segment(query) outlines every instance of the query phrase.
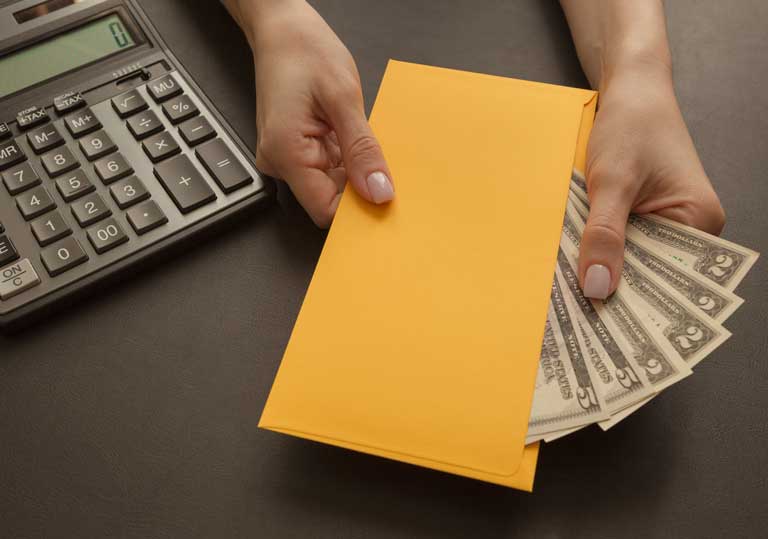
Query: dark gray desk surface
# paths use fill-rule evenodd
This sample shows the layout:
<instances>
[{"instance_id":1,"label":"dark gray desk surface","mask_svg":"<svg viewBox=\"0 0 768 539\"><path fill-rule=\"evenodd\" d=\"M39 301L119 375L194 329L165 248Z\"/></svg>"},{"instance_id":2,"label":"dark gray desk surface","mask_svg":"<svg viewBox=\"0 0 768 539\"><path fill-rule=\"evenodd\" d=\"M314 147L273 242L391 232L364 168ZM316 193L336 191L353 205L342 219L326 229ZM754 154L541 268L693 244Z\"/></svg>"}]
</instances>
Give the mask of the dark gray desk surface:
<instances>
[{"instance_id":1,"label":"dark gray desk surface","mask_svg":"<svg viewBox=\"0 0 768 539\"><path fill-rule=\"evenodd\" d=\"M767 523L768 471L766 293L768 282L763 259L738 291L748 302L727 323L735 335L687 379L608 434L592 428L543 449L533 495L257 430L256 424L324 239L285 192L279 205L161 266L127 280L104 295L78 304L21 336L0 338L0 536L5 537L543 537L764 537ZM680 101L705 165L717 187L730 219L725 235L768 254L768 153L765 146L768 133L768 3L763 1L677 0L667 3ZM370 106L388 57L568 85L585 85L556 1L323 0L314 2L356 56ZM145 7L182 61L249 143L255 142L252 66L246 45L218 2L144 1Z\"/></svg>"}]
</instances>

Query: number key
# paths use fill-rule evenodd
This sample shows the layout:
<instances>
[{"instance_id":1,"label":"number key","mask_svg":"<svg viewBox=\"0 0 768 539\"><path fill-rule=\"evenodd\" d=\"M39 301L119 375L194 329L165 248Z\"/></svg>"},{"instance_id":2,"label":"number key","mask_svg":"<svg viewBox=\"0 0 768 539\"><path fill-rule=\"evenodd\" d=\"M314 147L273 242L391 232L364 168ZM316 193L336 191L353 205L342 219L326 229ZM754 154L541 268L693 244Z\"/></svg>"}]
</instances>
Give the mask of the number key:
<instances>
[{"instance_id":1,"label":"number key","mask_svg":"<svg viewBox=\"0 0 768 539\"><path fill-rule=\"evenodd\" d=\"M94 169L105 185L109 184L132 173L134 171L120 152L114 154L103 158L94 163Z\"/></svg>"},{"instance_id":2,"label":"number key","mask_svg":"<svg viewBox=\"0 0 768 539\"><path fill-rule=\"evenodd\" d=\"M117 149L114 143L104 130L100 130L92 134L87 135L80 139L79 143L81 150L88 160L91 161L115 151Z\"/></svg>"},{"instance_id":3,"label":"number key","mask_svg":"<svg viewBox=\"0 0 768 539\"><path fill-rule=\"evenodd\" d=\"M78 198L95 190L95 186L91 183L82 169L77 169L71 173L61 177L56 180L56 185L58 190L62 197L66 202L70 202Z\"/></svg>"},{"instance_id":4,"label":"number key","mask_svg":"<svg viewBox=\"0 0 768 539\"><path fill-rule=\"evenodd\" d=\"M118 223L113 217L87 230L89 240L98 254L102 254L123 243L128 241L128 237Z\"/></svg>"},{"instance_id":5,"label":"number key","mask_svg":"<svg viewBox=\"0 0 768 539\"><path fill-rule=\"evenodd\" d=\"M39 176L29 163L27 162L3 172L2 177L4 183L10 195L15 195L24 191L41 183Z\"/></svg>"},{"instance_id":6,"label":"number key","mask_svg":"<svg viewBox=\"0 0 768 539\"><path fill-rule=\"evenodd\" d=\"M16 199L16 203L25 220L30 220L43 214L56 207L56 205L50 195L43 186L39 186L20 195Z\"/></svg>"},{"instance_id":7,"label":"number key","mask_svg":"<svg viewBox=\"0 0 768 539\"><path fill-rule=\"evenodd\" d=\"M41 250L41 259L51 277L58 275L88 260L88 257L78 242L72 237L68 237L60 241Z\"/></svg>"},{"instance_id":8,"label":"number key","mask_svg":"<svg viewBox=\"0 0 768 539\"><path fill-rule=\"evenodd\" d=\"M110 191L113 198L121 209L127 208L150 197L150 194L140 179L135 176L131 176L114 184L110 187Z\"/></svg>"},{"instance_id":9,"label":"number key","mask_svg":"<svg viewBox=\"0 0 768 539\"><path fill-rule=\"evenodd\" d=\"M48 153L42 156L41 161L46 171L51 177L55 177L65 173L78 167L79 163L70 150L66 146Z\"/></svg>"},{"instance_id":10,"label":"number key","mask_svg":"<svg viewBox=\"0 0 768 539\"><path fill-rule=\"evenodd\" d=\"M58 211L54 211L37 219L31 223L31 228L34 235L40 245L45 246L71 234L72 230L64 220Z\"/></svg>"},{"instance_id":11,"label":"number key","mask_svg":"<svg viewBox=\"0 0 768 539\"><path fill-rule=\"evenodd\" d=\"M111 215L111 211L102 198L98 193L94 193L73 203L71 207L71 211L81 226L86 227Z\"/></svg>"}]
</instances>

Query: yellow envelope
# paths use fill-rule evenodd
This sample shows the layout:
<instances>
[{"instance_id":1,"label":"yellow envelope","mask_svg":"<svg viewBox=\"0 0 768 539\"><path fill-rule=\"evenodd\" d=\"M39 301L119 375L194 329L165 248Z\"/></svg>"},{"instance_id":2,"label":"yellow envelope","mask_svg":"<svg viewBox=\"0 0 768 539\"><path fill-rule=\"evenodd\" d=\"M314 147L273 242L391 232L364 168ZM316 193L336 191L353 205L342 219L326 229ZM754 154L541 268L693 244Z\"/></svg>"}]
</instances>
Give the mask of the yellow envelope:
<instances>
[{"instance_id":1,"label":"yellow envelope","mask_svg":"<svg viewBox=\"0 0 768 539\"><path fill-rule=\"evenodd\" d=\"M539 445L524 446L557 249L572 167L581 166L595 111L596 92L391 61L388 67L370 120L393 173L397 198L386 207L373 207L348 188L343 197L259 424L267 429L525 490L532 490Z\"/></svg>"}]
</instances>

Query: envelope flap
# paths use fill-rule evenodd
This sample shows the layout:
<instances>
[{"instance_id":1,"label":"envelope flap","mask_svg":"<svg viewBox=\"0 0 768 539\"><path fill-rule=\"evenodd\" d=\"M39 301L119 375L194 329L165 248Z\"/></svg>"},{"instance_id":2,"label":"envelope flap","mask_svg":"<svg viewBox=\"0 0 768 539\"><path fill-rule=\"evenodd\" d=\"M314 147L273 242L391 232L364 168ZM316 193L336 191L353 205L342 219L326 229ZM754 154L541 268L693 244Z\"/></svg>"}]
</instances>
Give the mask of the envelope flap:
<instances>
[{"instance_id":1,"label":"envelope flap","mask_svg":"<svg viewBox=\"0 0 768 539\"><path fill-rule=\"evenodd\" d=\"M259 425L263 427L392 455L502 476L514 474L520 466L569 179L584 108L593 92L391 61L370 119L394 175L397 197L389 206L375 207L362 201L350 188L344 194Z\"/></svg>"}]
</instances>

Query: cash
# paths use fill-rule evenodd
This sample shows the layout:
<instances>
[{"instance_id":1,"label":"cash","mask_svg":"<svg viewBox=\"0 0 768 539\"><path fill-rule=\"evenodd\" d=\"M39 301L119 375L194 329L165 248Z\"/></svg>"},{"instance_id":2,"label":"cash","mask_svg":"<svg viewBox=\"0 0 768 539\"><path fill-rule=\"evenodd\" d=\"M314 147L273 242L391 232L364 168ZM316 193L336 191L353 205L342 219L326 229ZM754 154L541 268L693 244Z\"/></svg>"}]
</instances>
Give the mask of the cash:
<instances>
[{"instance_id":1,"label":"cash","mask_svg":"<svg viewBox=\"0 0 768 539\"><path fill-rule=\"evenodd\" d=\"M526 442L553 441L594 423L607 430L653 399L655 395L691 374L693 367L713 353L732 334L721 324L744 303L733 291L757 260L759 254L750 249L655 215L632 215L627 223L624 265L618 289L607 300L595 301L584 297L579 286L577 269L581 237L589 212L586 181L578 171L574 171L562 231Z\"/></svg>"}]
</instances>

